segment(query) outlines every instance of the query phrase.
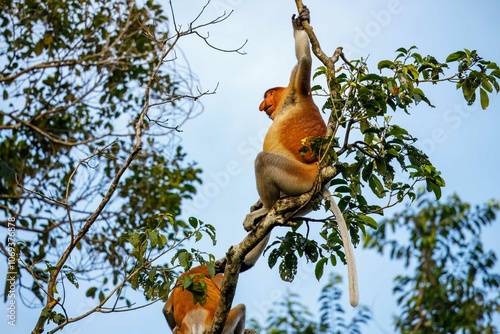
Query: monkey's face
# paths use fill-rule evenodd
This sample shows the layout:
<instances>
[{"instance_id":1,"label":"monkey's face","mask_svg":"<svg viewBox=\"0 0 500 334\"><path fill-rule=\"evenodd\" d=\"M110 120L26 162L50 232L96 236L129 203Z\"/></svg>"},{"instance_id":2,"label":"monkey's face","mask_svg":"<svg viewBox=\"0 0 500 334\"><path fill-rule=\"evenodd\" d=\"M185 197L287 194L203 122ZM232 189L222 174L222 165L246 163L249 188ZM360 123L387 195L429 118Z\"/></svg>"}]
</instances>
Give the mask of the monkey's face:
<instances>
[{"instance_id":1,"label":"monkey's face","mask_svg":"<svg viewBox=\"0 0 500 334\"><path fill-rule=\"evenodd\" d=\"M284 87L276 87L267 90L264 95L264 99L261 103L259 107L260 112L261 111L265 111L268 116L272 119L274 119L274 115L273 115L281 101L281 96L284 89Z\"/></svg>"}]
</instances>

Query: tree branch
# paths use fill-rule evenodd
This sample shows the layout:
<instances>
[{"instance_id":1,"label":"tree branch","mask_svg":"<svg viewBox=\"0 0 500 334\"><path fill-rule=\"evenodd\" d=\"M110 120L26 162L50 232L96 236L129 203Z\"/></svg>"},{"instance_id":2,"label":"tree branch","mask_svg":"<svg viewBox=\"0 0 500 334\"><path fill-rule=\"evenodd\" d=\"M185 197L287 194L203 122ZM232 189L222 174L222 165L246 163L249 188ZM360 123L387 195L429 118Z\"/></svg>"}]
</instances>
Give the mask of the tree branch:
<instances>
[{"instance_id":1,"label":"tree branch","mask_svg":"<svg viewBox=\"0 0 500 334\"><path fill-rule=\"evenodd\" d=\"M216 262L216 272L224 272L224 278L221 289L221 295L211 328L205 334L213 334L220 333L227 319L234 297L238 280L241 265L246 255L261 241L268 235L275 226L279 226L288 225L287 220L292 217L295 213L308 204L320 191L338 172L335 168L330 166L322 169L320 175L319 179L314 188L309 192L296 197L289 197L279 200L257 226L256 229L249 233L239 244L231 246L224 258Z\"/></svg>"},{"instance_id":2,"label":"tree branch","mask_svg":"<svg viewBox=\"0 0 500 334\"><path fill-rule=\"evenodd\" d=\"M282 225L291 225L287 220L295 213L305 206L313 197L317 195L324 186L339 173L334 167L330 166L321 167L319 179L315 187L307 193L297 197L291 197L279 200L257 226L255 230L249 233L242 242L231 247L224 258L216 262L216 268L220 271L224 271L224 278L221 289L221 295L211 328L205 333L209 334L221 333L232 305L237 284L240 268L246 254L262 240L275 226ZM342 52L342 48L337 48L335 55L336 59L333 57L329 57L323 52L310 24L306 21L302 21L303 26L309 37L312 47L313 52L316 56L327 68L327 78L331 79L335 79L335 63L339 57L345 58ZM330 119L328 126L329 131L328 136L333 136L334 120ZM303 5L301 0L296 0L298 12L302 9Z\"/></svg>"},{"instance_id":3,"label":"tree branch","mask_svg":"<svg viewBox=\"0 0 500 334\"><path fill-rule=\"evenodd\" d=\"M170 49L166 49L160 57L154 70L145 88L145 103L144 107L140 113L135 126L135 138L136 142L131 152L122 166L118 171L101 202L78 233L73 239L59 260L51 274L47 289L47 301L45 306L41 313L32 334L43 333L45 324L47 317L44 313L46 309L51 310L57 305L57 301L54 297L54 290L56 292L57 278L66 262L74 249L80 241L86 234L105 208L117 188L121 178L130 165L142 148L142 130L144 119L150 107L150 88L154 81L166 56L168 55Z\"/></svg>"}]
</instances>

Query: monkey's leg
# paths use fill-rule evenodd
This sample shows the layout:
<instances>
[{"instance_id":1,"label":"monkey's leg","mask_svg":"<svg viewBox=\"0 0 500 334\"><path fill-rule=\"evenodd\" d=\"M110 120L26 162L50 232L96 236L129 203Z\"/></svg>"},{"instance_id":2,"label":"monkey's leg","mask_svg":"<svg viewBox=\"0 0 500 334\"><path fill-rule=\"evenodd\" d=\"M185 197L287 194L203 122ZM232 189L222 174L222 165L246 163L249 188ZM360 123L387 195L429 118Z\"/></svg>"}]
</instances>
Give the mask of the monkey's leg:
<instances>
[{"instance_id":1,"label":"monkey's leg","mask_svg":"<svg viewBox=\"0 0 500 334\"><path fill-rule=\"evenodd\" d=\"M245 322L246 308L244 304L239 304L231 309L227 320L222 333L225 334L243 334L245 329Z\"/></svg>"},{"instance_id":2,"label":"monkey's leg","mask_svg":"<svg viewBox=\"0 0 500 334\"><path fill-rule=\"evenodd\" d=\"M258 260L262 254L268 242L271 235L271 233L268 233L266 237L255 246L245 257L242 263L240 268L240 272L243 272L253 267Z\"/></svg>"},{"instance_id":3,"label":"monkey's leg","mask_svg":"<svg viewBox=\"0 0 500 334\"><path fill-rule=\"evenodd\" d=\"M281 193L290 196L297 196L305 193L310 190L313 186L318 174L318 166L316 163L310 164L306 164L290 158L284 155L266 152L260 152L257 156L255 163L255 169L258 193L263 204L264 208L270 209L275 202L279 199Z\"/></svg>"},{"instance_id":4,"label":"monkey's leg","mask_svg":"<svg viewBox=\"0 0 500 334\"><path fill-rule=\"evenodd\" d=\"M262 217L265 216L270 209L279 198L282 193L289 196L297 196L307 192L312 188L316 179L318 172L318 164L305 164L283 155L266 152L260 152L257 156L255 163L255 171L257 184L257 188L263 207L248 214L243 223L245 230L249 231L253 230Z\"/></svg>"}]
</instances>

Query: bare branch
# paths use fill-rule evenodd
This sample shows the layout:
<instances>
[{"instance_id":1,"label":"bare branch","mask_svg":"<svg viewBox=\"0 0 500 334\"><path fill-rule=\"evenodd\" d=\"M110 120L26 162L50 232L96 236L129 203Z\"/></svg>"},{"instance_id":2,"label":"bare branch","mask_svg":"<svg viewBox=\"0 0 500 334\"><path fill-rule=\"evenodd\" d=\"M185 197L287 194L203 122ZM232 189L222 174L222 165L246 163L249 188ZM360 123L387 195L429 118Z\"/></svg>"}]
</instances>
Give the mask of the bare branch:
<instances>
[{"instance_id":1,"label":"bare branch","mask_svg":"<svg viewBox=\"0 0 500 334\"><path fill-rule=\"evenodd\" d=\"M61 145L71 147L77 146L94 142L111 135L111 133L109 133L93 138L81 141L66 141L54 136L34 125L30 122L24 120L16 116L11 113L0 112L0 116L1 115L12 118L19 123L33 130L46 138L52 142Z\"/></svg>"},{"instance_id":2,"label":"bare branch","mask_svg":"<svg viewBox=\"0 0 500 334\"><path fill-rule=\"evenodd\" d=\"M235 52L239 54L244 55L247 53L243 51L240 50L247 44L248 40L244 40L246 41L239 47L235 49L222 49L210 44L208 40L210 36L208 32L206 38L199 33L197 32L194 33L203 40L208 46L218 51L231 53L229 52Z\"/></svg>"},{"instance_id":3,"label":"bare branch","mask_svg":"<svg viewBox=\"0 0 500 334\"><path fill-rule=\"evenodd\" d=\"M200 38L210 47L218 51L231 53L234 52L243 55L247 52L241 51L248 41L247 39L240 47L233 49L228 49L217 47L209 42L210 35L207 31L206 37L197 31L201 28L219 23L224 21L230 17L233 11L226 13L225 11L219 16L205 23L194 25L195 23L201 16L209 4L210 4L211 0L208 0L202 9L192 21L188 24L188 28L183 31L181 26L176 23L173 6L171 1L169 1L170 8L176 34L173 38L177 40L182 36L194 34Z\"/></svg>"},{"instance_id":4,"label":"bare branch","mask_svg":"<svg viewBox=\"0 0 500 334\"><path fill-rule=\"evenodd\" d=\"M144 107L140 113L135 125L135 144L131 152L122 166L118 171L106 193L98 206L64 252L51 274L47 290L47 302L44 308L51 310L58 304L54 298L54 293L57 282L57 278L62 268L68 259L72 251L86 234L107 205L115 191L121 178L130 165L142 148L142 130L144 119L150 107L149 101L150 97L150 89L162 64L170 49L166 49L162 54L145 88L145 103ZM33 333L42 333L47 319L46 315L42 312L34 329Z\"/></svg>"}]
</instances>

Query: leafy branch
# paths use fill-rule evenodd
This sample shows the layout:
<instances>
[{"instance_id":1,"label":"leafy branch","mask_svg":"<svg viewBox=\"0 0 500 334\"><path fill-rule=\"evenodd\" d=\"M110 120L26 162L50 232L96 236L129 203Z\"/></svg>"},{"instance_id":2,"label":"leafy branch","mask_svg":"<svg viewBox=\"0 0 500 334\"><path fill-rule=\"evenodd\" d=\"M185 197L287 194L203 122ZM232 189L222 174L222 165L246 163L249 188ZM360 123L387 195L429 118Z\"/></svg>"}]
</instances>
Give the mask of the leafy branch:
<instances>
[{"instance_id":1,"label":"leafy branch","mask_svg":"<svg viewBox=\"0 0 500 334\"><path fill-rule=\"evenodd\" d=\"M176 24L169 30L162 6L152 1L139 4L132 0L83 2L76 0L60 1L49 2L7 3L2 7L0 44L6 64L0 71L0 94L5 102L0 107L1 161L0 210L15 219L18 231L28 231L19 238L19 260L18 265L20 293L31 293L35 298L21 298L35 307L38 300L43 307L33 332L43 332L50 321L56 324L54 332L95 312L110 312L134 309L129 302L122 306L125 285L144 290L145 297L154 301L166 298L175 268L153 266L153 262L191 237L198 239L202 231L214 238L212 227L203 224L190 234L187 225L178 218L182 200L191 198L201 171L194 163L184 163L185 156L175 138L185 122L203 109L198 100L218 89L201 91L195 76L178 55L178 43L183 37L194 34L210 45L208 37L198 31L226 20L229 14L199 24L200 14L185 30ZM68 281L78 288L80 280L87 280L98 286L87 290L86 298L99 296L99 304L82 315L71 317L66 308L65 286ZM126 241L122 237L132 231L140 231L154 221L158 211L172 216L171 223L148 227L147 232L130 235ZM1 254L8 257L9 251L1 245ZM243 53L240 47L226 52ZM115 296L116 300L112 307L106 308ZM171 2L172 19L176 20Z\"/></svg>"},{"instance_id":2,"label":"leafy branch","mask_svg":"<svg viewBox=\"0 0 500 334\"><path fill-rule=\"evenodd\" d=\"M302 22L309 37L314 54L323 64L314 76L326 76L327 98L322 109L329 114L327 137L313 142L312 151L320 156L321 180L311 192L296 199L287 199L279 201L270 212L240 244L231 247L225 258L225 279L222 286L219 306L209 333L217 333L222 329L232 301L241 263L246 253L276 226L281 225L290 226L294 229L285 238L273 244L280 246L271 252L270 261L272 267L281 256L280 273L284 280L293 280L296 270L298 256L304 256L309 260L316 263L316 275L318 279L322 276L324 266L330 261L335 266L338 257L345 262L345 257L340 246L341 242L335 221L327 219L320 233L323 243L302 238L296 231L301 224L286 219L313 199L313 205L319 206L314 198L322 185L330 184L339 200L338 204L349 222L352 242L357 245L360 241L360 232L366 235L366 228L377 229L377 223L371 214L383 214L384 210L400 203L406 199L415 200L415 188L418 183L425 182L427 191L432 192L439 199L445 182L426 154L414 146L416 139L409 131L391 122L390 112L401 110L409 114L409 108L423 102L433 106L418 85L425 82L438 82L439 74L446 65L434 61L432 57L422 57L410 50L398 49L399 54L394 62L385 61L379 62L379 70L387 68L393 71L391 76L372 74L363 60L347 61L341 47L337 48L330 58L323 52L309 22ZM449 55L447 62L459 61L458 73L446 77L448 82L458 81L457 88L462 88L465 99L470 103L475 101L473 91L481 85L481 94L493 92L492 86L498 93L498 66L492 62L483 60L474 53L466 51ZM369 203L362 191L365 186L379 199L389 198L385 207ZM337 71L334 64L341 58L348 64ZM411 181L396 179L398 170L402 171ZM420 66L405 63L411 56ZM303 5L302 0L295 0L299 13ZM343 143L338 135L339 130L345 131ZM488 107L486 101L482 96L482 108ZM321 90L316 85L313 90Z\"/></svg>"}]
</instances>

